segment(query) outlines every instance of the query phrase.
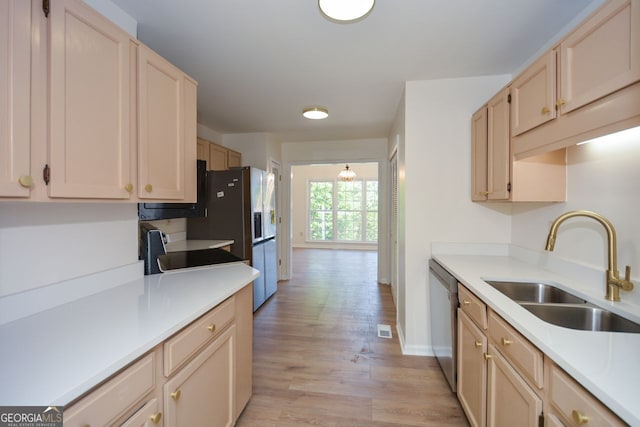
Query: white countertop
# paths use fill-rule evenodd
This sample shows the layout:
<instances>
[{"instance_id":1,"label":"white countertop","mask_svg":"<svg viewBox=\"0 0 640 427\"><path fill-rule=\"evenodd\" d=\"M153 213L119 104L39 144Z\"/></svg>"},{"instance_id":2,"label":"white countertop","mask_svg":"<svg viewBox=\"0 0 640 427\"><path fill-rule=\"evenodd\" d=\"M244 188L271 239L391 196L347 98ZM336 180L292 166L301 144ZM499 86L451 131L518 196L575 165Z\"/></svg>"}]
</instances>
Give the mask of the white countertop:
<instances>
[{"instance_id":1,"label":"white countertop","mask_svg":"<svg viewBox=\"0 0 640 427\"><path fill-rule=\"evenodd\" d=\"M187 251L216 248L219 248L233 244L235 242L232 240L179 240L177 241L172 241L165 244L166 251L169 252Z\"/></svg>"},{"instance_id":2,"label":"white countertop","mask_svg":"<svg viewBox=\"0 0 640 427\"><path fill-rule=\"evenodd\" d=\"M640 323L640 307L632 302L624 302L629 293L622 292L622 302L615 303L604 300L604 283L586 283L569 275L565 275L507 256L457 255L438 254L434 251L432 256L461 282L512 325L529 340L625 421L632 425L640 425L640 334L582 331L559 327L543 321L486 283L483 279L503 280L507 279L543 281L571 291L589 301Z\"/></svg>"},{"instance_id":3,"label":"white countertop","mask_svg":"<svg viewBox=\"0 0 640 427\"><path fill-rule=\"evenodd\" d=\"M66 405L154 347L238 291L258 277L259 272L243 263L232 263L146 276L5 324L0 326L0 405Z\"/></svg>"}]
</instances>

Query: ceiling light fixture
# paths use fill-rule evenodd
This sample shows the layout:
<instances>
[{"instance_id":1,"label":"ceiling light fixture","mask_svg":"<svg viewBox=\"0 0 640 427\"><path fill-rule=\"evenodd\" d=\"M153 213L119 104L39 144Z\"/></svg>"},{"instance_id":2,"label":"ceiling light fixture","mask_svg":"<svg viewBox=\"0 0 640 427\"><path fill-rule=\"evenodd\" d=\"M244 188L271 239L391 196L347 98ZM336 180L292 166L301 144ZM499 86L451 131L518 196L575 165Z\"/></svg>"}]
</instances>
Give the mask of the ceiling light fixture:
<instances>
[{"instance_id":1,"label":"ceiling light fixture","mask_svg":"<svg viewBox=\"0 0 640 427\"><path fill-rule=\"evenodd\" d=\"M349 165L347 164L344 170L341 171L338 176L342 181L353 181L356 176L355 172L349 168Z\"/></svg>"},{"instance_id":2,"label":"ceiling light fixture","mask_svg":"<svg viewBox=\"0 0 640 427\"><path fill-rule=\"evenodd\" d=\"M375 0L318 0L318 4L321 11L325 16L331 20L346 23L356 21L366 16L373 8Z\"/></svg>"},{"instance_id":3,"label":"ceiling light fixture","mask_svg":"<svg viewBox=\"0 0 640 427\"><path fill-rule=\"evenodd\" d=\"M317 120L324 119L328 117L328 112L327 108L318 106L308 107L303 110L303 116L308 119Z\"/></svg>"}]
</instances>

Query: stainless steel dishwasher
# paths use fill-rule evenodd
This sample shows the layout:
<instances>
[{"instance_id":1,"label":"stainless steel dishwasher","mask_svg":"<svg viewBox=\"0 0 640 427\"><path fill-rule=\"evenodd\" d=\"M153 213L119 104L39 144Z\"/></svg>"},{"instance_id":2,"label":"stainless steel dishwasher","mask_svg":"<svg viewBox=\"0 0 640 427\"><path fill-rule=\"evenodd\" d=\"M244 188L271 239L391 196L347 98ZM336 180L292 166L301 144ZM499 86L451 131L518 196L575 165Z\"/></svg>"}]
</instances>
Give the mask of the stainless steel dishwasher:
<instances>
[{"instance_id":1,"label":"stainless steel dishwasher","mask_svg":"<svg viewBox=\"0 0 640 427\"><path fill-rule=\"evenodd\" d=\"M458 302L457 279L434 260L429 259L429 277L430 325L432 349L453 392L456 393L457 369L457 314Z\"/></svg>"}]
</instances>

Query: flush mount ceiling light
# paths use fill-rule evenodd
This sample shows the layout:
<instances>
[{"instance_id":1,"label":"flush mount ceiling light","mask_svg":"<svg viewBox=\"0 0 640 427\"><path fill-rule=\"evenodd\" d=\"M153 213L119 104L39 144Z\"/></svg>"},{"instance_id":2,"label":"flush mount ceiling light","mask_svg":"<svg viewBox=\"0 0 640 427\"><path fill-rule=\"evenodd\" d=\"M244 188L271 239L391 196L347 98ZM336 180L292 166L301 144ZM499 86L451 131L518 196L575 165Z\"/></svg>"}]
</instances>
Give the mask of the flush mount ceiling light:
<instances>
[{"instance_id":1,"label":"flush mount ceiling light","mask_svg":"<svg viewBox=\"0 0 640 427\"><path fill-rule=\"evenodd\" d=\"M355 172L354 172L350 169L348 164L347 164L344 170L341 171L338 176L342 181L353 181L356 176Z\"/></svg>"},{"instance_id":2,"label":"flush mount ceiling light","mask_svg":"<svg viewBox=\"0 0 640 427\"><path fill-rule=\"evenodd\" d=\"M308 119L317 120L324 119L328 117L328 112L327 108L318 106L308 107L303 110L303 116Z\"/></svg>"},{"instance_id":3,"label":"flush mount ceiling light","mask_svg":"<svg viewBox=\"0 0 640 427\"><path fill-rule=\"evenodd\" d=\"M374 6L375 0L318 0L318 4L321 11L325 16L331 20L342 22L352 22L362 18L370 12Z\"/></svg>"}]
</instances>

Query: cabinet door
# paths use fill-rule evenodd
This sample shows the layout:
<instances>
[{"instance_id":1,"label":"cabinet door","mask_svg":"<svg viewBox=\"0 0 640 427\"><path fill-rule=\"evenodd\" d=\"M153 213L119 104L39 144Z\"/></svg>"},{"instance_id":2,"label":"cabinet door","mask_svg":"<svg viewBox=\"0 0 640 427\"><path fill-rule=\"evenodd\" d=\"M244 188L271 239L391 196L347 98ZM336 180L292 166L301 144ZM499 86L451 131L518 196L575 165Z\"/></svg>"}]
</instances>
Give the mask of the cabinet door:
<instances>
[{"instance_id":1,"label":"cabinet door","mask_svg":"<svg viewBox=\"0 0 640 427\"><path fill-rule=\"evenodd\" d=\"M49 29L49 87L50 91L49 118L50 129L49 148L50 183L48 188L50 197L127 199L131 196L125 188L130 188L130 72L129 68L130 52L130 39L127 33L79 0L58 0L50 2Z\"/></svg>"},{"instance_id":2,"label":"cabinet door","mask_svg":"<svg viewBox=\"0 0 640 427\"><path fill-rule=\"evenodd\" d=\"M0 128L0 196L28 197L31 178L30 173L30 101L31 51L30 47L31 37L31 2L20 0L3 0L0 4L0 70Z\"/></svg>"},{"instance_id":3,"label":"cabinet door","mask_svg":"<svg viewBox=\"0 0 640 427\"><path fill-rule=\"evenodd\" d=\"M210 159L209 168L211 170L228 170L228 150L221 146L211 143L209 150L209 161Z\"/></svg>"},{"instance_id":4,"label":"cabinet door","mask_svg":"<svg viewBox=\"0 0 640 427\"><path fill-rule=\"evenodd\" d=\"M567 113L609 94L634 82L640 80L640 2L633 0L613 0L582 24L560 44L560 114Z\"/></svg>"},{"instance_id":5,"label":"cabinet door","mask_svg":"<svg viewBox=\"0 0 640 427\"><path fill-rule=\"evenodd\" d=\"M209 170L209 147L210 143L202 139L198 138L197 141L197 159L200 160L205 160L207 164L207 168L205 169Z\"/></svg>"},{"instance_id":6,"label":"cabinet door","mask_svg":"<svg viewBox=\"0 0 640 427\"><path fill-rule=\"evenodd\" d=\"M556 51L552 50L543 56L525 70L511 85L511 136L516 136L555 118L556 114L555 104L556 100Z\"/></svg>"},{"instance_id":7,"label":"cabinet door","mask_svg":"<svg viewBox=\"0 0 640 427\"><path fill-rule=\"evenodd\" d=\"M184 147L184 74L176 67L144 45L139 46L139 88L138 105L139 109L138 172L138 197L146 199L185 199L184 179L185 154Z\"/></svg>"},{"instance_id":8,"label":"cabinet door","mask_svg":"<svg viewBox=\"0 0 640 427\"><path fill-rule=\"evenodd\" d=\"M162 417L162 413L159 409L159 404L157 399L153 399L144 406L122 424L121 427L153 427L161 425Z\"/></svg>"},{"instance_id":9,"label":"cabinet door","mask_svg":"<svg viewBox=\"0 0 640 427\"><path fill-rule=\"evenodd\" d=\"M164 398L165 426L170 427L195 426L210 426L214 427L229 426L234 425L235 379L235 343L236 331L234 324L199 354L196 358L164 385Z\"/></svg>"},{"instance_id":10,"label":"cabinet door","mask_svg":"<svg viewBox=\"0 0 640 427\"><path fill-rule=\"evenodd\" d=\"M487 373L486 363L483 357L487 350L487 338L462 310L458 309L458 376L457 387L458 399L472 427L481 427L486 425L486 407L487 395L486 391Z\"/></svg>"},{"instance_id":11,"label":"cabinet door","mask_svg":"<svg viewBox=\"0 0 640 427\"><path fill-rule=\"evenodd\" d=\"M542 412L542 401L495 348L493 345L489 345L490 358L488 363L487 426L502 426L506 427L519 426L537 427L539 423L539 418Z\"/></svg>"},{"instance_id":12,"label":"cabinet door","mask_svg":"<svg viewBox=\"0 0 640 427\"><path fill-rule=\"evenodd\" d=\"M487 152L487 107L485 105L472 116L472 201L483 201L487 200L488 191L487 170L488 161Z\"/></svg>"},{"instance_id":13,"label":"cabinet door","mask_svg":"<svg viewBox=\"0 0 640 427\"><path fill-rule=\"evenodd\" d=\"M487 106L488 122L488 200L509 200L510 165L509 110L508 98L509 94L509 88L506 88L489 101Z\"/></svg>"},{"instance_id":14,"label":"cabinet door","mask_svg":"<svg viewBox=\"0 0 640 427\"><path fill-rule=\"evenodd\" d=\"M237 152L233 150L228 150L228 158L227 162L229 168L234 167L238 167L242 166L241 153Z\"/></svg>"}]
</instances>

